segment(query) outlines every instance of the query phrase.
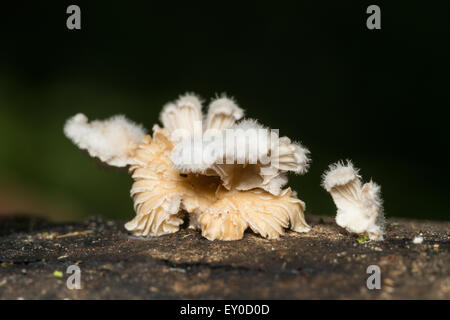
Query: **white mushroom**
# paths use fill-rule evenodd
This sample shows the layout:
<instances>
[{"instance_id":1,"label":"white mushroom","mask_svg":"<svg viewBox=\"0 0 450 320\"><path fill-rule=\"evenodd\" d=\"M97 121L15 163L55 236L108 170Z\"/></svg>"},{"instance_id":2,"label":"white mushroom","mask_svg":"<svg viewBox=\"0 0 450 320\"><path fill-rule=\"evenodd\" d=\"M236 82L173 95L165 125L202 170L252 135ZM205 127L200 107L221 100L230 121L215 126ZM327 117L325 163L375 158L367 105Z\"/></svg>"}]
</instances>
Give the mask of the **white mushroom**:
<instances>
[{"instance_id":1,"label":"white mushroom","mask_svg":"<svg viewBox=\"0 0 450 320\"><path fill-rule=\"evenodd\" d=\"M354 168L351 162L348 160L346 165L342 162L340 162L330 165L328 170L323 175L322 185L331 195L337 208L336 223L350 232L358 234L367 234L371 240L383 240L384 230L384 223L385 223L380 192L380 187L371 181L362 185L361 178L358 173L358 170Z\"/></svg>"},{"instance_id":2,"label":"white mushroom","mask_svg":"<svg viewBox=\"0 0 450 320\"><path fill-rule=\"evenodd\" d=\"M128 166L134 182L130 193L133 198L136 217L124 226L133 234L143 236L158 236L178 231L186 211L189 216L190 227L201 229L203 236L211 240L241 240L247 227L264 237L271 239L280 237L288 228L297 232L306 232L310 230L304 218L305 205L290 188L281 189L287 182L286 171L301 173L307 172L307 150L293 143L286 137L280 138L253 120L247 120L236 123L244 114L233 100L223 97L212 102L207 115L203 118L200 99L193 95L186 95L164 107L160 117L163 127L153 126L153 137L144 134L140 127L124 122L111 132L116 120L87 124L87 119L77 116L66 125L67 134L80 148L87 149L92 156L98 157L110 164ZM242 129L261 129L263 135L247 138L242 133ZM98 147L93 138L100 134L103 144L115 151L108 153ZM224 145L225 133L229 128L234 137L228 145ZM206 158L208 149L217 151ZM271 144L280 143L279 152ZM245 152L241 154L233 152L235 148ZM227 157L232 159L231 163L224 163ZM251 156L252 152L257 154L255 160ZM199 132L198 124L205 129ZM261 161L264 156L268 158L267 162ZM198 144L202 149L197 153Z\"/></svg>"},{"instance_id":3,"label":"white mushroom","mask_svg":"<svg viewBox=\"0 0 450 320\"><path fill-rule=\"evenodd\" d=\"M135 218L124 226L135 235L156 236L178 231L182 219L181 210L189 212L191 226L202 230L202 235L211 240L236 240L242 238L245 230L249 227L254 231L268 238L277 238L284 233L286 227L298 232L306 232L310 230L303 216L305 206L290 189L286 189L278 197L264 191L256 189L248 191L228 190L222 187L220 179L210 176L191 174L182 174L173 168L167 156L172 144L166 136L159 131L155 131L153 140L147 135L136 152L134 165L129 168L135 181L132 187L131 194L134 199L134 206L137 214Z\"/></svg>"},{"instance_id":4,"label":"white mushroom","mask_svg":"<svg viewBox=\"0 0 450 320\"><path fill-rule=\"evenodd\" d=\"M127 119L121 115L117 115L103 121L96 120L89 123L87 117L80 113L68 119L64 127L64 134L71 140L81 149L86 150L90 156L97 158L111 166L124 167L130 164L136 148L146 133L143 127Z\"/></svg>"}]
</instances>

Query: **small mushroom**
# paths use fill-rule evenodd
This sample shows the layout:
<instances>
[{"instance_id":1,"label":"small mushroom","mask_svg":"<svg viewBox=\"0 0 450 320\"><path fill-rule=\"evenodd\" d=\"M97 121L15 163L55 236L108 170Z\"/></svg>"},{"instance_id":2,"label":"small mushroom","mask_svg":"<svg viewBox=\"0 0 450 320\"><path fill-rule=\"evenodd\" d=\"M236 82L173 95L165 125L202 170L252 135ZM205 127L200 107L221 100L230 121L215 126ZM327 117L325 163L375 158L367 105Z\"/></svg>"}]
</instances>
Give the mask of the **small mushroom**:
<instances>
[{"instance_id":1,"label":"small mushroom","mask_svg":"<svg viewBox=\"0 0 450 320\"><path fill-rule=\"evenodd\" d=\"M87 118L84 114L80 113L67 120L64 129L64 134L71 140L81 149L86 150L91 157L96 157L111 166L124 167L130 164L134 154L134 152L146 133L144 128L121 115L117 115L103 121L93 121L89 123Z\"/></svg>"},{"instance_id":2,"label":"small mushroom","mask_svg":"<svg viewBox=\"0 0 450 320\"><path fill-rule=\"evenodd\" d=\"M206 121L206 129L214 129L221 130L232 127L235 122L241 119L244 115L244 111L238 106L234 100L227 97L224 94L223 96L212 101L209 106Z\"/></svg>"},{"instance_id":3,"label":"small mushroom","mask_svg":"<svg viewBox=\"0 0 450 320\"><path fill-rule=\"evenodd\" d=\"M362 184L360 175L351 162L347 160L347 164L340 162L330 165L329 168L323 175L322 185L331 195L337 208L336 223L350 232L358 234L367 234L370 240L383 240L385 222L379 185L371 181L366 183Z\"/></svg>"},{"instance_id":4,"label":"small mushroom","mask_svg":"<svg viewBox=\"0 0 450 320\"><path fill-rule=\"evenodd\" d=\"M202 107L200 99L195 94L188 94L181 96L173 103L169 103L164 106L160 115L160 119L170 138L174 141L179 141L179 139L191 136L194 134L196 124L202 122Z\"/></svg>"}]
</instances>

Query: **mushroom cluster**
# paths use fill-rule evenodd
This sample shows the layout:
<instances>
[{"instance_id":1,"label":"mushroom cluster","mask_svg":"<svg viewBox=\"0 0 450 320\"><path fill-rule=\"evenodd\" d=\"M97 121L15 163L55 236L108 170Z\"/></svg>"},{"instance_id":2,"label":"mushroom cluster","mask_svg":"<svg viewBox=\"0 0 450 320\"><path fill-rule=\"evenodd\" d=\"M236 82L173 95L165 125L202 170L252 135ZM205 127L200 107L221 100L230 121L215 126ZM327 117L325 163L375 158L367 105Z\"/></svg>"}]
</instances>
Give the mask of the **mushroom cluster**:
<instances>
[{"instance_id":1,"label":"mushroom cluster","mask_svg":"<svg viewBox=\"0 0 450 320\"><path fill-rule=\"evenodd\" d=\"M243 119L244 113L234 100L223 96L214 99L209 105L208 112L203 116L201 101L195 95L187 94L164 107L160 115L162 126L154 125L152 136L146 133L145 129L121 116L116 116L106 120L89 122L83 114L75 115L66 122L64 132L77 146L108 165L128 168L135 182L131 189L136 217L124 225L133 235L146 236L158 236L178 231L187 216L189 220L189 227L201 230L202 235L209 240L235 240L243 238L244 231L248 228L264 237L271 239L280 237L288 228L297 232L306 232L310 230L304 218L305 205L290 188L284 188L287 182L286 172L290 171L299 174L306 173L309 163L308 150L286 137L280 137L276 131L269 129L250 119Z\"/></svg>"}]
</instances>

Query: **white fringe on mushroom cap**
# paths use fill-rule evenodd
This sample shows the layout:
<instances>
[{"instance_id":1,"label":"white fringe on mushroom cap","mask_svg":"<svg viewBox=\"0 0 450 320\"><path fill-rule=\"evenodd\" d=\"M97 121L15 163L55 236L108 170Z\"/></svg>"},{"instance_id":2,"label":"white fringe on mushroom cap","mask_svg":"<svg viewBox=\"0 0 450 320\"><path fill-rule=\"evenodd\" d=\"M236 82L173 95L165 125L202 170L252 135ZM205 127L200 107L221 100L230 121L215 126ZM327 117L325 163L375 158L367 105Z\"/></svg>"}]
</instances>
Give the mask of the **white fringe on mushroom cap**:
<instances>
[{"instance_id":1,"label":"white fringe on mushroom cap","mask_svg":"<svg viewBox=\"0 0 450 320\"><path fill-rule=\"evenodd\" d=\"M196 96L192 94L188 94L181 96L174 103L170 103L164 106L160 115L160 119L164 127L170 135L171 140L176 141L192 136L194 133L195 125L202 122L202 107L200 99Z\"/></svg>"},{"instance_id":2,"label":"white fringe on mushroom cap","mask_svg":"<svg viewBox=\"0 0 450 320\"><path fill-rule=\"evenodd\" d=\"M246 119L225 130L218 131L216 135L209 136L205 135L184 140L176 144L171 154L171 159L175 168L185 173L216 174L222 179L223 185L226 189L249 190L255 188L260 188L276 195L280 193L287 180L285 173L291 171L300 174L305 173L309 166L308 150L300 145L292 142L288 137L280 137L275 133L259 124L256 120Z\"/></svg>"},{"instance_id":3,"label":"white fringe on mushroom cap","mask_svg":"<svg viewBox=\"0 0 450 320\"><path fill-rule=\"evenodd\" d=\"M345 166L343 162L338 162L329 166L329 169L323 175L322 185L331 195L337 207L336 223L350 232L361 234L367 234L371 240L383 240L385 222L380 193L380 186L371 181L362 185L361 178L351 162L349 160Z\"/></svg>"},{"instance_id":4,"label":"white fringe on mushroom cap","mask_svg":"<svg viewBox=\"0 0 450 320\"><path fill-rule=\"evenodd\" d=\"M111 166L124 167L130 164L135 150L137 146L143 138L146 133L143 127L127 119L121 115L117 115L103 121L96 120L89 123L87 117L80 113L67 120L64 129L65 135L81 149L86 150L90 156L97 158Z\"/></svg>"},{"instance_id":5,"label":"white fringe on mushroom cap","mask_svg":"<svg viewBox=\"0 0 450 320\"><path fill-rule=\"evenodd\" d=\"M238 106L234 100L226 97L225 95L220 98L218 98L212 101L209 106L208 111L206 118L206 124L205 129L213 129L221 130L232 127L236 121L241 119L244 115L244 111L240 108Z\"/></svg>"}]
</instances>

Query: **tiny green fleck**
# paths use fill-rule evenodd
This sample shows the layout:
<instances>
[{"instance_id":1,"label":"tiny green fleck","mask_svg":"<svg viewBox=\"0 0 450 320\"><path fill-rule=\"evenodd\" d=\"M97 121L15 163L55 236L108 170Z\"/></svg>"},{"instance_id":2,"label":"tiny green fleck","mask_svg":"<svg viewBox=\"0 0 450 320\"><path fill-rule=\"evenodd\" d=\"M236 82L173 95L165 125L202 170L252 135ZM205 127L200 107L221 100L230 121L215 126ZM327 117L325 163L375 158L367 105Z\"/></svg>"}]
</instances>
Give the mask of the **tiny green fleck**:
<instances>
[{"instance_id":1,"label":"tiny green fleck","mask_svg":"<svg viewBox=\"0 0 450 320\"><path fill-rule=\"evenodd\" d=\"M365 234L361 236L356 240L360 243L363 243L369 241L369 238L367 234Z\"/></svg>"},{"instance_id":2,"label":"tiny green fleck","mask_svg":"<svg viewBox=\"0 0 450 320\"><path fill-rule=\"evenodd\" d=\"M63 273L60 271L54 271L53 276L60 278L64 277L63 276Z\"/></svg>"}]
</instances>

